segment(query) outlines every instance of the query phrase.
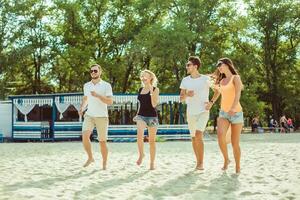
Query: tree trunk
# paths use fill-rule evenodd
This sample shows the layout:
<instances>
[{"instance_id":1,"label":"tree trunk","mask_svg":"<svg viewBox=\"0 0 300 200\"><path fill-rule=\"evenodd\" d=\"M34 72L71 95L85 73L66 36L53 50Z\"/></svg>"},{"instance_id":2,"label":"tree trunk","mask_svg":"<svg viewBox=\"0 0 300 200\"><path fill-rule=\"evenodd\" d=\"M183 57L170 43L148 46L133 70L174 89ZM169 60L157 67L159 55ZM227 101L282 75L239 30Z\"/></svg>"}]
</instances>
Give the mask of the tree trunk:
<instances>
[{"instance_id":1,"label":"tree trunk","mask_svg":"<svg viewBox=\"0 0 300 200\"><path fill-rule=\"evenodd\" d=\"M129 82L129 77L133 69L133 59L131 59L129 58L128 64L126 70L123 83L122 93L125 93L127 91L129 84L130 80Z\"/></svg>"}]
</instances>

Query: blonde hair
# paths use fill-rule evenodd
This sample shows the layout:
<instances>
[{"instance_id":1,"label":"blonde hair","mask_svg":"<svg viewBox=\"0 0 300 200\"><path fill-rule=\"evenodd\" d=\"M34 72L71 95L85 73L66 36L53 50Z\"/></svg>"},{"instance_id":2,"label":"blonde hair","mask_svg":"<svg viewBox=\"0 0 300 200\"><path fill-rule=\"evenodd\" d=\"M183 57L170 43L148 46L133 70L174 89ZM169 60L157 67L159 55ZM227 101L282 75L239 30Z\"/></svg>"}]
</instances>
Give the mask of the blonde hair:
<instances>
[{"instance_id":1,"label":"blonde hair","mask_svg":"<svg viewBox=\"0 0 300 200\"><path fill-rule=\"evenodd\" d=\"M151 71L146 69L146 70L141 71L140 75L143 75L141 74L146 73L150 74L151 78L151 80L150 81L152 86L155 87L157 86L158 80L155 74ZM143 87L144 85L144 83L142 82Z\"/></svg>"},{"instance_id":2,"label":"blonde hair","mask_svg":"<svg viewBox=\"0 0 300 200\"><path fill-rule=\"evenodd\" d=\"M89 67L91 68L94 67L98 67L100 69L98 70L102 72L102 67L98 64L93 64Z\"/></svg>"}]
</instances>

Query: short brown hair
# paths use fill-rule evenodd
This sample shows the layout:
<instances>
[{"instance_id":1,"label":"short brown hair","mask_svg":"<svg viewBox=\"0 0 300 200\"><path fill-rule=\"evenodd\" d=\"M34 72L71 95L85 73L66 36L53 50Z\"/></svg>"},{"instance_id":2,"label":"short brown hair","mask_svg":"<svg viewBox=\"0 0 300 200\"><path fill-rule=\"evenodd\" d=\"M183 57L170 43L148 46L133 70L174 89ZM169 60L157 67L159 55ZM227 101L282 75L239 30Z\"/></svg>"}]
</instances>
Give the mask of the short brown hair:
<instances>
[{"instance_id":1,"label":"short brown hair","mask_svg":"<svg viewBox=\"0 0 300 200\"><path fill-rule=\"evenodd\" d=\"M94 67L98 67L101 72L102 70L102 69L100 65L98 64L93 64L90 66L90 68Z\"/></svg>"},{"instance_id":2,"label":"short brown hair","mask_svg":"<svg viewBox=\"0 0 300 200\"><path fill-rule=\"evenodd\" d=\"M189 61L193 63L193 65L197 65L197 68L198 70L201 65L201 61L199 57L197 56L190 56L188 60Z\"/></svg>"}]
</instances>

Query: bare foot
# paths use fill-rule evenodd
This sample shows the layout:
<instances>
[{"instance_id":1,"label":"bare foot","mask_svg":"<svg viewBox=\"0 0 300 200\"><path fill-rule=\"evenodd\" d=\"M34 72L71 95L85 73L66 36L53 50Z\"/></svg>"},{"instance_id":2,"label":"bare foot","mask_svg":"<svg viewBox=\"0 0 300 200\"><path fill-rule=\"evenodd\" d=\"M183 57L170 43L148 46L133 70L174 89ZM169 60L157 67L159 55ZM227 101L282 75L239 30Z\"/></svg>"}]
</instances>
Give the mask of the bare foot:
<instances>
[{"instance_id":1,"label":"bare foot","mask_svg":"<svg viewBox=\"0 0 300 200\"><path fill-rule=\"evenodd\" d=\"M236 174L240 174L240 170L241 171L239 166L236 166Z\"/></svg>"},{"instance_id":2,"label":"bare foot","mask_svg":"<svg viewBox=\"0 0 300 200\"><path fill-rule=\"evenodd\" d=\"M92 158L90 159L88 159L84 165L82 166L84 167L86 167L89 166L93 161L94 163L94 159Z\"/></svg>"},{"instance_id":3,"label":"bare foot","mask_svg":"<svg viewBox=\"0 0 300 200\"><path fill-rule=\"evenodd\" d=\"M141 165L142 162L144 157L144 153L142 156L141 154L136 162L137 165Z\"/></svg>"},{"instance_id":4,"label":"bare foot","mask_svg":"<svg viewBox=\"0 0 300 200\"><path fill-rule=\"evenodd\" d=\"M227 170L228 166L230 162L230 160L225 160L224 162L224 166L220 169L224 170Z\"/></svg>"},{"instance_id":5,"label":"bare foot","mask_svg":"<svg viewBox=\"0 0 300 200\"><path fill-rule=\"evenodd\" d=\"M154 170L155 168L154 169L154 164L152 164L154 163L150 164L150 170Z\"/></svg>"},{"instance_id":6,"label":"bare foot","mask_svg":"<svg viewBox=\"0 0 300 200\"><path fill-rule=\"evenodd\" d=\"M106 162L103 162L102 165L102 169L105 170L106 170Z\"/></svg>"},{"instance_id":7,"label":"bare foot","mask_svg":"<svg viewBox=\"0 0 300 200\"><path fill-rule=\"evenodd\" d=\"M203 165L203 163L200 163L199 165L198 163L195 169L198 170L204 170Z\"/></svg>"}]
</instances>

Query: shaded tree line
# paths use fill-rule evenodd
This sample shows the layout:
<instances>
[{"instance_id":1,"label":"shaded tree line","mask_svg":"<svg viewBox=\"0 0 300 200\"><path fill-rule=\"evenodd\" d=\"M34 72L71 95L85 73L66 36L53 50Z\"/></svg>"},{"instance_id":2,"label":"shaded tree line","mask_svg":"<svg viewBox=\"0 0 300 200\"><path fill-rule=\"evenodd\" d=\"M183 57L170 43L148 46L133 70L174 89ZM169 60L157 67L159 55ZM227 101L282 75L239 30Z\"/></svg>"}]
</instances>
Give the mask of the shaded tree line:
<instances>
[{"instance_id":1,"label":"shaded tree line","mask_svg":"<svg viewBox=\"0 0 300 200\"><path fill-rule=\"evenodd\" d=\"M115 93L135 93L140 86L139 73L142 69L150 69L158 75L160 90L164 93L178 93L180 81L186 75L185 64L189 55L198 55L204 63L200 73L212 73L215 69L215 64L218 58L227 56L232 59L240 73L245 86L241 100L244 107L245 115L251 117L258 114L266 119L270 114L277 118L284 113L300 122L300 90L298 86L300 82L300 53L299 49L300 37L300 2L290 0L244 0L243 4L238 4L238 1L220 0L213 1L205 0L128 0L124 1L116 0L109 1L105 0L0 0L0 98L4 99L13 94L33 94L82 91L82 84L89 80L89 64L98 63L104 68L104 78L112 84Z\"/></svg>"}]
</instances>

